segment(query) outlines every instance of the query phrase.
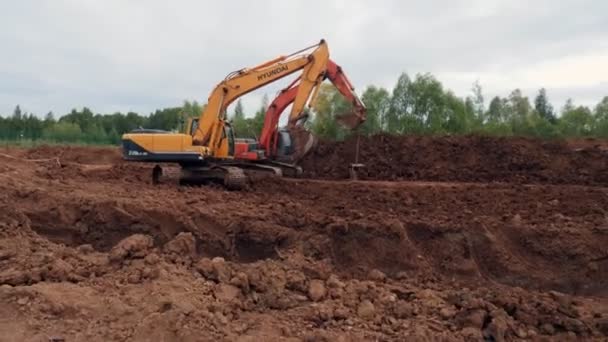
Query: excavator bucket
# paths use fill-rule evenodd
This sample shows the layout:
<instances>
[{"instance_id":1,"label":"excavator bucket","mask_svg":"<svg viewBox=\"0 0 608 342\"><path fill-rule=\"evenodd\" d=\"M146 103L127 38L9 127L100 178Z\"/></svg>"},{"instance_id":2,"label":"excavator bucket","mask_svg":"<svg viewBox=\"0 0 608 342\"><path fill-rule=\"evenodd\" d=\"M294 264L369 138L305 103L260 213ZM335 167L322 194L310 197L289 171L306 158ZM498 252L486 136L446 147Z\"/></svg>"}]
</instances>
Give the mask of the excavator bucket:
<instances>
[{"instance_id":1,"label":"excavator bucket","mask_svg":"<svg viewBox=\"0 0 608 342\"><path fill-rule=\"evenodd\" d=\"M294 145L293 151L292 158L295 163L297 163L301 160L307 155L316 147L318 140L313 134L302 127L297 127L297 126L288 129L292 141L293 147Z\"/></svg>"},{"instance_id":2,"label":"excavator bucket","mask_svg":"<svg viewBox=\"0 0 608 342\"><path fill-rule=\"evenodd\" d=\"M353 130L359 127L365 120L362 114L355 110L344 113L335 116L335 119L339 124L348 129Z\"/></svg>"}]
</instances>

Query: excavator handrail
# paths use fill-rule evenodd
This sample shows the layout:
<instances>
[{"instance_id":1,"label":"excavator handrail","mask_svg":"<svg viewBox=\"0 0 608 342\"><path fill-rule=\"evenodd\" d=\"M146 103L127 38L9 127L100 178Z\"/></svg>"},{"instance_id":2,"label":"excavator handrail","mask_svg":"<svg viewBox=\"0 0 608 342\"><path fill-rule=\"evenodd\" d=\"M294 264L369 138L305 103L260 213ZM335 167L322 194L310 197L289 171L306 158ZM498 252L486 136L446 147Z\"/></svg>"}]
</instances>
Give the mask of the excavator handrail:
<instances>
[{"instance_id":1,"label":"excavator handrail","mask_svg":"<svg viewBox=\"0 0 608 342\"><path fill-rule=\"evenodd\" d=\"M279 56L271 60L258 65L251 68L242 68L228 73L224 80L228 80L235 76L247 71L252 70L258 70L276 63L286 62L301 55L300 54L311 49L319 46L325 42L324 38L320 42L299 50L295 52L285 56Z\"/></svg>"}]
</instances>

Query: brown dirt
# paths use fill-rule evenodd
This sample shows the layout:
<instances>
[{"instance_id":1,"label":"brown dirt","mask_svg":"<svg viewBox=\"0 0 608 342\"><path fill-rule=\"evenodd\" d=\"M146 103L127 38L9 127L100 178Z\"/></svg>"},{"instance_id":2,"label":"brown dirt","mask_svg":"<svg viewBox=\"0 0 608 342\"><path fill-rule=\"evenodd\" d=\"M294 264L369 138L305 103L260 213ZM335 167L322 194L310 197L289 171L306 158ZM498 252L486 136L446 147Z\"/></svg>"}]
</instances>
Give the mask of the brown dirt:
<instances>
[{"instance_id":1,"label":"brown dirt","mask_svg":"<svg viewBox=\"0 0 608 342\"><path fill-rule=\"evenodd\" d=\"M181 187L171 184L153 186L149 180L152 165L123 163L117 148L43 147L30 150L8 149L1 151L20 158L60 158L61 165L0 157L0 341L47 341L54 337L70 341L236 341L361 341L444 340L449 341L508 340L606 340L608 333L608 190L604 183L606 160L601 148L579 143L540 143L525 139L451 138L409 138L393 140L398 149L385 150L393 137L379 137L361 143L367 160L385 161L358 182L314 179L260 181L241 193L210 187ZM349 159L349 144L325 145L306 161L309 176L332 179L344 177L341 162ZM390 166L389 160L400 161L399 166ZM578 162L576 171L565 167ZM400 178L418 181L386 181Z\"/></svg>"},{"instance_id":2,"label":"brown dirt","mask_svg":"<svg viewBox=\"0 0 608 342\"><path fill-rule=\"evenodd\" d=\"M409 180L475 182L496 182L553 184L608 185L608 144L600 141L580 140L571 142L559 141L544 141L522 138L504 138L473 136L461 137L396 136L381 135L370 138L361 137L358 162L366 165L359 172L360 179L377 180ZM340 143L319 141L316 151L302 162L302 166L309 177L328 179L345 179L349 177L348 165L356 162L356 138L352 138Z\"/></svg>"}]
</instances>

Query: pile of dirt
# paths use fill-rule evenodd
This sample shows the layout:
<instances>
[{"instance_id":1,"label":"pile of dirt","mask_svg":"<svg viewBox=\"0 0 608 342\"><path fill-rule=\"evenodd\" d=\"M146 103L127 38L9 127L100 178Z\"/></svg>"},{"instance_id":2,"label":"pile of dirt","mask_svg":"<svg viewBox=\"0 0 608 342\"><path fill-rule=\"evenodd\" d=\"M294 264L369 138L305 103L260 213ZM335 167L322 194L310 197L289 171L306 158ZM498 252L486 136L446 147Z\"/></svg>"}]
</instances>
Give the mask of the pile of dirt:
<instances>
[{"instance_id":1,"label":"pile of dirt","mask_svg":"<svg viewBox=\"0 0 608 342\"><path fill-rule=\"evenodd\" d=\"M101 163L85 158L91 154L85 147L51 147L56 150L8 150L11 155L34 158L61 156L63 165L0 158L0 301L0 340L37 340L198 341L202 340L351 341L453 340L458 341L537 339L604 341L608 335L608 188L585 185L591 178L566 177L580 185L537 184L535 171L505 174L507 183L481 183L485 173L475 178L473 171L485 168L470 161L459 163L478 183L459 183L450 177L450 159L419 159L418 163L436 163L434 176L442 182L360 182L301 179L266 179L242 192L230 192L218 187L180 187L174 184L151 185L149 178L152 165L123 162L115 149L92 148ZM535 151L544 151L547 146L517 139L504 143L511 148L508 160L525 160ZM407 160L406 155L385 152L382 159ZM444 146L450 137L426 144ZM581 165L596 165L597 160L581 160Z\"/></svg>"},{"instance_id":2,"label":"pile of dirt","mask_svg":"<svg viewBox=\"0 0 608 342\"><path fill-rule=\"evenodd\" d=\"M353 137L343 142L320 141L316 150L301 162L306 176L313 178L334 179L345 179L349 177L348 167L352 163L358 162L366 166L359 171L360 179L400 181L404 180L470 182L507 182L530 183L608 185L608 153L602 142L594 143L590 141L573 144L563 141L544 141L526 138L485 137L481 136L448 136L442 137L377 135L370 137L360 137L359 158L356 162L357 138Z\"/></svg>"}]
</instances>

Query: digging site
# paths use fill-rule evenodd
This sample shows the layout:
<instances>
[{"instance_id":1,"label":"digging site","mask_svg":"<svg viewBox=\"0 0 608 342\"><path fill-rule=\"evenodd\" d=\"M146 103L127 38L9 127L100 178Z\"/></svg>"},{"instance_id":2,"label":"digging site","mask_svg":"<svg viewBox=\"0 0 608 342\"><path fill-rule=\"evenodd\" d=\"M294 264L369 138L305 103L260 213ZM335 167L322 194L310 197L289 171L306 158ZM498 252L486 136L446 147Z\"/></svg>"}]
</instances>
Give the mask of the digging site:
<instances>
[{"instance_id":1,"label":"digging site","mask_svg":"<svg viewBox=\"0 0 608 342\"><path fill-rule=\"evenodd\" d=\"M0 148L0 328L2 341L446 341L578 340L605 341L608 335L608 153L605 144L595 141L549 142L516 138L454 137L396 137L381 135L360 140L358 181L349 180L349 165L355 158L354 140L321 143L302 163L304 175L299 179L281 178L261 180L240 191L229 191L219 186L181 186L171 183L151 184L152 164L123 162L119 148L43 146L30 149Z\"/></svg>"}]
</instances>

